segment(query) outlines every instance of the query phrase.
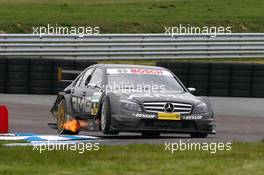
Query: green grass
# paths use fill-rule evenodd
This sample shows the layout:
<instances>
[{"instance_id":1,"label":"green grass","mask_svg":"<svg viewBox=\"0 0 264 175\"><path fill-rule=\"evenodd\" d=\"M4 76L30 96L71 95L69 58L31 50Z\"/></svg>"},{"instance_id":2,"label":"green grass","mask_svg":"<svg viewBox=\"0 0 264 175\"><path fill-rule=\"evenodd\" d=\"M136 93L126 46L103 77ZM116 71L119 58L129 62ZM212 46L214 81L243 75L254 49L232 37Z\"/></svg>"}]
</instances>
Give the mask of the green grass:
<instances>
[{"instance_id":1,"label":"green grass","mask_svg":"<svg viewBox=\"0 0 264 175\"><path fill-rule=\"evenodd\" d=\"M163 174L200 175L246 175L251 174L258 175L262 175L264 171L264 142L258 143L236 143L232 145L232 150L228 152L223 151L212 154L208 152L199 151L189 151L185 152L181 151L177 151L172 154L164 150L164 145L140 145L118 146L102 146L99 151L85 152L83 155L76 152L56 151L46 151L41 154L36 151L32 151L32 147L15 147L9 148L0 146L0 174L13 174L17 175L24 174L38 174L42 175L53 174L92 174L109 174L132 175L149 174L156 175Z\"/></svg>"},{"instance_id":2,"label":"green grass","mask_svg":"<svg viewBox=\"0 0 264 175\"><path fill-rule=\"evenodd\" d=\"M49 23L54 25L56 24L64 26L101 26L101 33L127 33L164 32L164 26L177 26L181 23L186 25L189 24L195 26L231 26L233 32L264 32L264 1L262 0L198 0L110 0L46 0L0 0L0 33L32 33L32 26L45 26Z\"/></svg>"}]
</instances>

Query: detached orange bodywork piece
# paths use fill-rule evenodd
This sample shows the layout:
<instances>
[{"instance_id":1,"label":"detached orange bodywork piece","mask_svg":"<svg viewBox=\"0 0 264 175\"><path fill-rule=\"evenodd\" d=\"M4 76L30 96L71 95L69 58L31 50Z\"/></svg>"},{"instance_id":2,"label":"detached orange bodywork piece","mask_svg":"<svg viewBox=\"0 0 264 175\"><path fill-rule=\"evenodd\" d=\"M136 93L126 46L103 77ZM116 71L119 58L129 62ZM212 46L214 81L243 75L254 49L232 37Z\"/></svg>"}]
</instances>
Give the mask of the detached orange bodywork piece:
<instances>
[{"instance_id":1,"label":"detached orange bodywork piece","mask_svg":"<svg viewBox=\"0 0 264 175\"><path fill-rule=\"evenodd\" d=\"M67 121L64 125L64 129L74 132L77 132L80 128L80 124L78 120L74 119L73 119L69 121Z\"/></svg>"},{"instance_id":2,"label":"detached orange bodywork piece","mask_svg":"<svg viewBox=\"0 0 264 175\"><path fill-rule=\"evenodd\" d=\"M70 120L64 124L64 129L74 132L76 132L80 130L80 129L87 128L88 126L88 121L84 120L80 120L72 119Z\"/></svg>"}]
</instances>

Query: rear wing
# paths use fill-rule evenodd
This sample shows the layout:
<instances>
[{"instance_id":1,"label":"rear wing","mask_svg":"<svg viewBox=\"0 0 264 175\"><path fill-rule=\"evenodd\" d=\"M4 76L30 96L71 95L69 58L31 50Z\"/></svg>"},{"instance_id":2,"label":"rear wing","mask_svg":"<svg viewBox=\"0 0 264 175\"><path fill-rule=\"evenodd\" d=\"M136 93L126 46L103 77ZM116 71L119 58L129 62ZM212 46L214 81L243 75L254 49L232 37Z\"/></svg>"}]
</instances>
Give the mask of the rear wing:
<instances>
[{"instance_id":1,"label":"rear wing","mask_svg":"<svg viewBox=\"0 0 264 175\"><path fill-rule=\"evenodd\" d=\"M79 74L83 71L79 70L68 70L64 69L61 67L59 67L57 73L57 78L58 82L66 82L70 83L74 81L71 79L64 79L64 74L73 75L79 76L77 75Z\"/></svg>"}]
</instances>

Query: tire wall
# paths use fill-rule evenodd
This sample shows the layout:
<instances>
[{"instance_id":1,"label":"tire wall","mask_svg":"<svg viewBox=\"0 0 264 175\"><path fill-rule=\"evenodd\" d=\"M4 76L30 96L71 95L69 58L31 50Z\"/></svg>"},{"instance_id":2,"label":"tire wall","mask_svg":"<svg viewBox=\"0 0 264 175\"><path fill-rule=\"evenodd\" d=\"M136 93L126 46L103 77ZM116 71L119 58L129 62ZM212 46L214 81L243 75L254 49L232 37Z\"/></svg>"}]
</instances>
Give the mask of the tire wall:
<instances>
[{"instance_id":1,"label":"tire wall","mask_svg":"<svg viewBox=\"0 0 264 175\"><path fill-rule=\"evenodd\" d=\"M83 70L89 66L97 62L83 60L63 59L26 59L22 58L16 59L11 59L0 58L0 93L19 94L57 94L57 92L65 88L69 83L58 82L57 77L57 73L58 67L62 67L63 69L78 70ZM78 75L63 74L63 79L68 80L72 80Z\"/></svg>"},{"instance_id":2,"label":"tire wall","mask_svg":"<svg viewBox=\"0 0 264 175\"><path fill-rule=\"evenodd\" d=\"M6 92L6 88L7 72L7 60L5 59L0 59L0 93L4 93Z\"/></svg>"},{"instance_id":3,"label":"tire wall","mask_svg":"<svg viewBox=\"0 0 264 175\"><path fill-rule=\"evenodd\" d=\"M264 98L264 64L230 63L215 63L193 62L164 62L157 62L157 66L165 67L171 70L183 83L187 87L195 87L197 90L195 95L214 96L250 97L255 97ZM64 59L10 59L0 58L0 93L21 94L55 94L65 88L70 83L62 83L57 81L57 71L58 67L62 67L63 69L78 70L83 70L89 66L96 63L96 62L84 60ZM63 80L71 80L73 79L78 75L63 74Z\"/></svg>"},{"instance_id":4,"label":"tire wall","mask_svg":"<svg viewBox=\"0 0 264 175\"><path fill-rule=\"evenodd\" d=\"M197 95L207 96L240 97L255 97L264 98L264 64L244 63L218 63L196 62L157 62L157 66L165 67L169 69L177 76L178 76L183 83L187 87L194 87L198 90L194 93Z\"/></svg>"}]
</instances>

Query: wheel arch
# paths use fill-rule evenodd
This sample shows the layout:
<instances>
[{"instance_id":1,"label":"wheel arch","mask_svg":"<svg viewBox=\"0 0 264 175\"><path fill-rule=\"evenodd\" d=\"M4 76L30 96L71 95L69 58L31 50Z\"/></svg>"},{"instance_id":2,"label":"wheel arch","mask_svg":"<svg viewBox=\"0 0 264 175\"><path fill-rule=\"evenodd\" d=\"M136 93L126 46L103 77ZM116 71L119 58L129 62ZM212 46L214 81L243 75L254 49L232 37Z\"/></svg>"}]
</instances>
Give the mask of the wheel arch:
<instances>
[{"instance_id":1,"label":"wheel arch","mask_svg":"<svg viewBox=\"0 0 264 175\"><path fill-rule=\"evenodd\" d=\"M99 107L97 112L96 119L100 119L101 117L101 112L103 103L106 97L107 99L108 97L109 103L110 101L109 97L105 94L103 94L99 102ZM111 108L111 105L110 106Z\"/></svg>"},{"instance_id":2,"label":"wheel arch","mask_svg":"<svg viewBox=\"0 0 264 175\"><path fill-rule=\"evenodd\" d=\"M98 112L96 118L99 119L100 119L101 115L101 110L103 102L106 98L109 100L109 103L111 114L115 114L119 113L120 109L119 111L119 97L118 97L115 95L111 93L107 93L109 94L103 94L101 98L99 107Z\"/></svg>"},{"instance_id":3,"label":"wheel arch","mask_svg":"<svg viewBox=\"0 0 264 175\"><path fill-rule=\"evenodd\" d=\"M72 111L71 99L70 95L64 94L62 97L63 100L64 98L66 105L66 113L71 116L74 116L73 109Z\"/></svg>"},{"instance_id":4,"label":"wheel arch","mask_svg":"<svg viewBox=\"0 0 264 175\"><path fill-rule=\"evenodd\" d=\"M57 118L56 114L58 107L59 103L60 105L61 100L64 100L66 105L65 107L67 108L65 110L66 114L67 114L71 116L73 116L73 112L72 110L70 96L65 94L58 94L58 95L54 104L51 110L51 112L55 118Z\"/></svg>"}]
</instances>

